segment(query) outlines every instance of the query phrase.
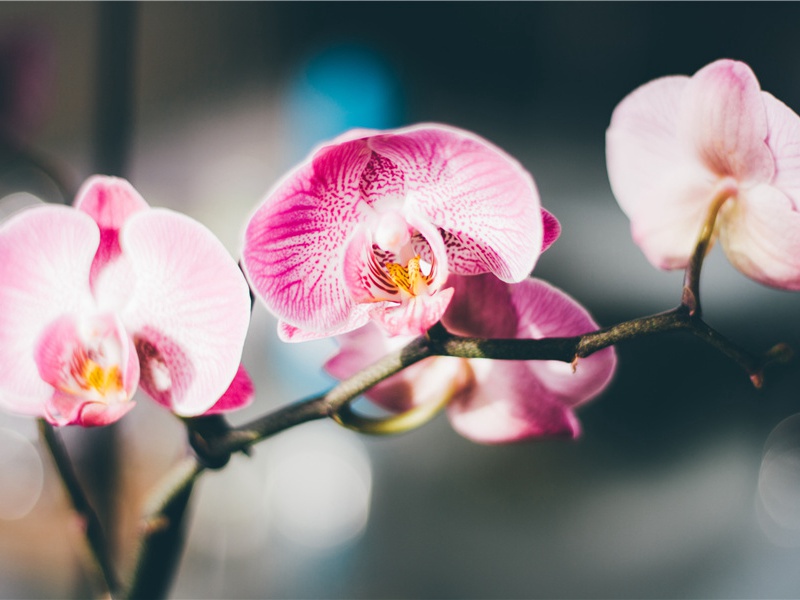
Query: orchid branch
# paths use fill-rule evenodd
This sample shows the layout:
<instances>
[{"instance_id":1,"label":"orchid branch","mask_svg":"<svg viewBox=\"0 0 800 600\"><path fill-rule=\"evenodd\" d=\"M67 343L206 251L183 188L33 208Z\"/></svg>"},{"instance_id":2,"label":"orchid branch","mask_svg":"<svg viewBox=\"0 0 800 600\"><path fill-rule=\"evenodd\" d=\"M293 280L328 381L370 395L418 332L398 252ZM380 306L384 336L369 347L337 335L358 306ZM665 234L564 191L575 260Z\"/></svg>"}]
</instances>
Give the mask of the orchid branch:
<instances>
[{"instance_id":1,"label":"orchid branch","mask_svg":"<svg viewBox=\"0 0 800 600\"><path fill-rule=\"evenodd\" d=\"M349 413L341 414L347 405L370 388L416 362L432 356L447 356L471 359L478 358L500 360L554 360L573 363L612 345L642 337L676 331L687 331L723 353L742 367L757 388L763 383L763 370L768 364L788 361L792 353L786 344L778 344L763 355L754 355L741 348L712 328L687 306L683 304L669 311L635 319L582 335L564 338L520 339L494 339L472 338L454 335L438 324L401 350L387 356L348 379L344 380L325 394L317 395L286 406L242 426L228 429L218 435L203 436L194 428L189 439L203 463L224 463L232 453L247 450L256 443L301 423L330 417L351 424L353 420ZM416 418L407 418L415 426L421 425ZM399 430L392 421L391 432Z\"/></svg>"},{"instance_id":2,"label":"orchid branch","mask_svg":"<svg viewBox=\"0 0 800 600\"><path fill-rule=\"evenodd\" d=\"M125 596L129 599L165 598L174 575L183 544L185 529L185 514L194 484L198 477L206 469L193 457L189 457L175 466L162 483L151 495L151 499L145 511L146 515L135 568Z\"/></svg>"},{"instance_id":3,"label":"orchid branch","mask_svg":"<svg viewBox=\"0 0 800 600\"><path fill-rule=\"evenodd\" d=\"M38 419L39 429L41 437L49 451L74 510L81 519L85 529L85 536L94 564L94 569L98 574L104 585L109 595L113 597L119 588L119 583L110 559L109 547L101 524L97 514L92 507L75 472L63 442L52 426L43 419Z\"/></svg>"}]
</instances>

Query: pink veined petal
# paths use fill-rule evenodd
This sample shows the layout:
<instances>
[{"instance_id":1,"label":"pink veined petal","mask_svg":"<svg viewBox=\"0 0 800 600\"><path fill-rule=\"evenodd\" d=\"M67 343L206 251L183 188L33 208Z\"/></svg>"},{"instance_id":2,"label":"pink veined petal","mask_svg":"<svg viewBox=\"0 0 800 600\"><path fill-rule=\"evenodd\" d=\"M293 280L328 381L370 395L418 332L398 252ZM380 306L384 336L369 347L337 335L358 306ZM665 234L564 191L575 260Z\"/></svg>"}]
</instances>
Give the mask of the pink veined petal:
<instances>
[{"instance_id":1,"label":"pink veined petal","mask_svg":"<svg viewBox=\"0 0 800 600\"><path fill-rule=\"evenodd\" d=\"M279 321L278 326L278 336L281 341L288 342L298 342L316 340L347 333L361 327L370 321L370 312L375 305L370 304L356 304L349 314L348 320L337 328L323 333L305 330L295 327L283 321Z\"/></svg>"},{"instance_id":2,"label":"pink veined petal","mask_svg":"<svg viewBox=\"0 0 800 600\"><path fill-rule=\"evenodd\" d=\"M792 201L796 208L800 208L800 117L790 108L767 92L762 92L762 96L766 110L769 133L767 142L775 161L775 175L771 184L785 193Z\"/></svg>"},{"instance_id":3,"label":"pink veined petal","mask_svg":"<svg viewBox=\"0 0 800 600\"><path fill-rule=\"evenodd\" d=\"M89 285L89 272L99 241L98 227L89 217L68 207L42 206L24 211L13 217L0 228L0 360L0 405L14 412L43 416L45 403L49 401L53 390L40 376L34 358L36 342L44 328L63 314L85 314L93 310L93 302Z\"/></svg>"},{"instance_id":4,"label":"pink veined petal","mask_svg":"<svg viewBox=\"0 0 800 600\"><path fill-rule=\"evenodd\" d=\"M564 292L541 280L532 278L511 287L511 298L518 321L516 338L571 337L597 330L598 326L586 309ZM616 353L612 346L577 361L574 371L571 365L558 361L530 361L525 363L556 401L566 406L573 407L586 401L600 393L610 382L616 367Z\"/></svg>"},{"instance_id":5,"label":"pink veined petal","mask_svg":"<svg viewBox=\"0 0 800 600\"><path fill-rule=\"evenodd\" d=\"M364 141L356 140L334 146L323 146L311 160L292 172L273 189L251 219L246 229L243 253L244 270L255 292L272 312L285 322L302 329L323 332L335 329L348 319L353 303L344 283L341 268L344 248L351 233L362 219L359 205L362 201L359 189L361 174L372 154Z\"/></svg>"},{"instance_id":6,"label":"pink veined petal","mask_svg":"<svg viewBox=\"0 0 800 600\"><path fill-rule=\"evenodd\" d=\"M141 387L158 401L181 416L196 416L210 409L229 387L238 369L250 315L249 291L240 270L223 246L207 228L189 217L164 209L152 209L132 216L123 228L120 239L122 250L131 263L136 283L134 294L122 315L123 322L133 337L141 365Z\"/></svg>"},{"instance_id":7,"label":"pink veined petal","mask_svg":"<svg viewBox=\"0 0 800 600\"><path fill-rule=\"evenodd\" d=\"M731 263L744 274L765 285L788 290L800 290L800 215L790 198L777 188L769 185L761 185L741 193L738 199L725 205L720 216L720 236L723 247Z\"/></svg>"},{"instance_id":8,"label":"pink veined petal","mask_svg":"<svg viewBox=\"0 0 800 600\"><path fill-rule=\"evenodd\" d=\"M100 243L92 265L91 276L91 283L94 288L100 272L120 255L119 232L124 223L132 214L150 207L128 181L120 178L104 176L92 176L84 183L76 196L75 207L92 217L100 229Z\"/></svg>"},{"instance_id":9,"label":"pink veined petal","mask_svg":"<svg viewBox=\"0 0 800 600\"><path fill-rule=\"evenodd\" d=\"M476 359L469 362L476 371L476 385L456 397L448 406L447 413L452 426L461 435L477 443L494 444L519 442L530 438L559 436L573 438L580 434L580 425L569 407L557 401L527 367L524 362L510 361L494 361L478 365Z\"/></svg>"},{"instance_id":10,"label":"pink veined petal","mask_svg":"<svg viewBox=\"0 0 800 600\"><path fill-rule=\"evenodd\" d=\"M401 295L396 285L391 279L383 266L376 257L373 248L373 238L372 233L365 225L357 227L348 243L344 253L342 270L344 283L353 301L357 303L368 303L380 301L401 301Z\"/></svg>"},{"instance_id":11,"label":"pink veined petal","mask_svg":"<svg viewBox=\"0 0 800 600\"><path fill-rule=\"evenodd\" d=\"M725 59L710 64L698 71L688 82L681 100L681 110L679 120L679 135L692 144L699 158L708 169L719 176L731 176L742 182L770 182L775 171L774 160L767 144L768 126L764 101L758 81L749 66L741 62Z\"/></svg>"},{"instance_id":12,"label":"pink veined petal","mask_svg":"<svg viewBox=\"0 0 800 600\"><path fill-rule=\"evenodd\" d=\"M425 124L374 137L368 140L372 150L389 159L404 172L407 197L405 215L418 214L442 230L449 257L451 272L461 274L493 273L505 281L517 281L527 276L533 268L543 245L543 229L538 192L531 176L517 161L482 138L462 130L437 124Z\"/></svg>"},{"instance_id":13,"label":"pink veined petal","mask_svg":"<svg viewBox=\"0 0 800 600\"><path fill-rule=\"evenodd\" d=\"M243 408L251 404L254 398L254 386L249 375L241 364L234 378L227 390L219 400L209 409L203 415L220 414Z\"/></svg>"},{"instance_id":14,"label":"pink veined petal","mask_svg":"<svg viewBox=\"0 0 800 600\"><path fill-rule=\"evenodd\" d=\"M558 238L561 232L561 227L559 222L555 216L545 209L540 210L542 214L543 230L544 230L543 237L542 252L548 249Z\"/></svg>"}]
</instances>

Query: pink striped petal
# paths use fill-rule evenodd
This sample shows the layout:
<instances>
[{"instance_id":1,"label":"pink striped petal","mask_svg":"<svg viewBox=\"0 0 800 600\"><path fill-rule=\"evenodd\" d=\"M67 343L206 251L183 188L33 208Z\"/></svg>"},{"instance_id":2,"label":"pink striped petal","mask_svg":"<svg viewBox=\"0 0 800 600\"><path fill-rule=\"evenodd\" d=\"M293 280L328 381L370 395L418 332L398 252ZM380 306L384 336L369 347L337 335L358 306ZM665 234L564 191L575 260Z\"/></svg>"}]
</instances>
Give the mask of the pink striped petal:
<instances>
[{"instance_id":1,"label":"pink striped petal","mask_svg":"<svg viewBox=\"0 0 800 600\"><path fill-rule=\"evenodd\" d=\"M543 230L539 196L532 178L518 162L485 140L468 132L447 126L430 124L417 126L374 137L368 140L371 149L392 161L404 173L406 194L405 215L417 214L441 229L448 251L451 272L462 274L493 273L505 281L517 281L527 276L533 268L543 245Z\"/></svg>"},{"instance_id":2,"label":"pink striped petal","mask_svg":"<svg viewBox=\"0 0 800 600\"><path fill-rule=\"evenodd\" d=\"M346 321L334 330L330 330L323 333L297 328L283 321L279 321L278 326L278 335L280 340L286 342L298 342L315 340L346 333L361 327L370 321L370 312L373 307L371 304L357 304L351 311Z\"/></svg>"},{"instance_id":3,"label":"pink striped petal","mask_svg":"<svg viewBox=\"0 0 800 600\"><path fill-rule=\"evenodd\" d=\"M769 182L775 171L774 160L767 144L768 130L767 118L760 86L751 68L744 63L725 59L716 61L699 70L689 81L681 99L679 127L679 135L690 141L703 164L712 172L721 177L730 176L741 182Z\"/></svg>"},{"instance_id":4,"label":"pink striped petal","mask_svg":"<svg viewBox=\"0 0 800 600\"><path fill-rule=\"evenodd\" d=\"M721 215L720 239L728 258L735 267L748 276L762 284L783 289L800 290L800 214L790 198L773 186L761 185L742 193L738 200L725 206Z\"/></svg>"},{"instance_id":5,"label":"pink striped petal","mask_svg":"<svg viewBox=\"0 0 800 600\"><path fill-rule=\"evenodd\" d=\"M343 253L347 240L361 219L360 206L362 202L360 190L361 174L372 154L363 140L357 140L334 146L325 146L314 155L312 160L291 173L271 191L251 219L246 230L243 257L244 269L255 292L272 312L291 325L303 329L323 332L337 328L346 321L353 306L353 301L343 281L342 268Z\"/></svg>"},{"instance_id":6,"label":"pink striped petal","mask_svg":"<svg viewBox=\"0 0 800 600\"><path fill-rule=\"evenodd\" d=\"M64 314L89 314L95 309L89 286L89 272L99 241L97 225L87 216L67 207L55 206L41 206L23 211L3 224L0 230L0 361L0 405L14 412L43 416L45 406L52 394L52 387L41 379L34 359L36 343L45 327Z\"/></svg>"},{"instance_id":7,"label":"pink striped petal","mask_svg":"<svg viewBox=\"0 0 800 600\"><path fill-rule=\"evenodd\" d=\"M241 364L233 380L228 388L221 398L209 409L203 415L220 414L243 408L251 404L254 398L254 386L250 376Z\"/></svg>"},{"instance_id":8,"label":"pink striped petal","mask_svg":"<svg viewBox=\"0 0 800 600\"><path fill-rule=\"evenodd\" d=\"M84 183L76 196L75 207L93 217L100 230L100 243L91 269L91 283L94 288L99 274L107 264L118 258L120 254L119 231L129 216L150 207L128 181L119 178L103 176L92 176Z\"/></svg>"},{"instance_id":9,"label":"pink striped petal","mask_svg":"<svg viewBox=\"0 0 800 600\"><path fill-rule=\"evenodd\" d=\"M135 290L121 317L126 327L133 335L141 365L141 386L146 392L181 416L196 416L210 409L228 388L237 372L250 314L249 291L239 268L219 241L202 225L186 216L164 209L151 209L132 216L122 230L120 241L123 253L130 259L136 282Z\"/></svg>"}]
</instances>

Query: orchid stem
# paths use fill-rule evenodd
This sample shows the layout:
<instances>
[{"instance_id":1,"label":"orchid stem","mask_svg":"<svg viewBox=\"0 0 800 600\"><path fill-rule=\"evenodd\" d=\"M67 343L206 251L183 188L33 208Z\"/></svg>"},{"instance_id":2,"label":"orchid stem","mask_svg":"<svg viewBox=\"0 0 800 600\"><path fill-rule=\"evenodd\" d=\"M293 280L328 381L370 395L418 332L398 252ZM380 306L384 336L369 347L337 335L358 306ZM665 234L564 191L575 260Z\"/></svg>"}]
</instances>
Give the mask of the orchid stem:
<instances>
[{"instance_id":1,"label":"orchid stem","mask_svg":"<svg viewBox=\"0 0 800 600\"><path fill-rule=\"evenodd\" d=\"M330 417L346 427L367 433L398 433L426 423L445 403L417 408L408 413L381 419L371 419L357 415L347 405L373 386L420 360L434 356L447 356L471 359L518 360L554 360L572 363L615 344L643 337L677 331L688 332L729 357L744 369L756 388L763 384L763 369L769 364L788 361L793 353L787 345L779 344L760 356L745 351L705 323L691 307L682 304L670 311L635 319L578 336L561 338L525 339L492 339L470 338L453 335L439 324L401 350L387 356L334 387L328 392L288 405L240 427L228 429L217 436L203 437L194 432L190 439L201 460L210 464L219 461L224 464L232 453L247 450L256 443L301 423Z\"/></svg>"},{"instance_id":2,"label":"orchid stem","mask_svg":"<svg viewBox=\"0 0 800 600\"><path fill-rule=\"evenodd\" d=\"M161 484L153 493L145 511L144 527L134 572L125 599L153 599L166 597L173 579L184 542L185 534L185 515L195 482L205 468L193 457L189 457L176 465Z\"/></svg>"},{"instance_id":3,"label":"orchid stem","mask_svg":"<svg viewBox=\"0 0 800 600\"><path fill-rule=\"evenodd\" d=\"M119 585L114 569L109 559L110 555L109 548L103 529L97 514L92 507L75 472L63 442L52 426L43 419L38 420L40 434L53 460L65 490L69 497L74 510L82 520L85 528L85 535L94 563L94 569L98 574L109 594L113 597L117 592Z\"/></svg>"},{"instance_id":4,"label":"orchid stem","mask_svg":"<svg viewBox=\"0 0 800 600\"><path fill-rule=\"evenodd\" d=\"M721 208L732 196L734 192L725 185L717 194L712 201L705 220L702 226L692 255L685 271L681 304L689 309L690 315L701 315L700 296L700 276L703 263L713 240L718 215Z\"/></svg>"}]
</instances>

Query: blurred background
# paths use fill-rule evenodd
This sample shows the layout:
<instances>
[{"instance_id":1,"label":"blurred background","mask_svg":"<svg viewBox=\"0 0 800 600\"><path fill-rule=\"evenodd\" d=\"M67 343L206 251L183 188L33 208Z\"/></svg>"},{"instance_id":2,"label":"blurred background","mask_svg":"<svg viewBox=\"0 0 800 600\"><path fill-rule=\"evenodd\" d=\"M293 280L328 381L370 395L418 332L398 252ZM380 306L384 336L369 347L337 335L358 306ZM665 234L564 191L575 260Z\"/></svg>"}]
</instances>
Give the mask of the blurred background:
<instances>
[{"instance_id":1,"label":"blurred background","mask_svg":"<svg viewBox=\"0 0 800 600\"><path fill-rule=\"evenodd\" d=\"M767 90L796 110L800 108L800 5L793 3L309 3L24 3L0 2L0 194L4 215L35 200L66 201L85 177L98 171L126 176L150 203L186 212L212 229L238 259L243 224L270 186L317 143L351 127L391 127L432 120L475 131L516 156L535 177L545 206L561 220L563 235L538 263L535 273L572 294L604 325L671 308L679 302L682 274L654 271L630 239L628 223L611 194L605 170L604 133L616 103L636 87L657 76L691 73L719 57L748 61ZM585 433L578 442L547 441L504 447L479 447L454 434L443 416L417 431L393 438L365 438L326 422L303 425L256 446L252 457L237 456L225 470L204 474L194 496L187 546L172 593L175 598L327 598L796 597L800 592L800 413L800 372L797 362L768 371L765 388L756 391L737 365L687 336L677 334L621 344L617 377L604 395L578 411ZM0 598L82 597L91 589L81 565L82 537L30 420L0 414ZM186 451L181 425L143 397L135 410L110 429L65 431L72 454L105 517L116 523L114 538L120 569L130 568L146 493ZM703 300L708 322L755 353L783 340L800 350L800 296L761 287L735 272L716 248L703 270ZM319 367L335 348L332 342L284 345L275 338L275 320L257 305L244 358L259 391L255 405L230 419L237 423L331 386Z\"/></svg>"}]
</instances>

